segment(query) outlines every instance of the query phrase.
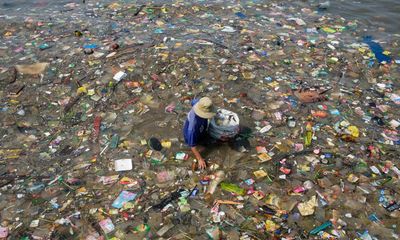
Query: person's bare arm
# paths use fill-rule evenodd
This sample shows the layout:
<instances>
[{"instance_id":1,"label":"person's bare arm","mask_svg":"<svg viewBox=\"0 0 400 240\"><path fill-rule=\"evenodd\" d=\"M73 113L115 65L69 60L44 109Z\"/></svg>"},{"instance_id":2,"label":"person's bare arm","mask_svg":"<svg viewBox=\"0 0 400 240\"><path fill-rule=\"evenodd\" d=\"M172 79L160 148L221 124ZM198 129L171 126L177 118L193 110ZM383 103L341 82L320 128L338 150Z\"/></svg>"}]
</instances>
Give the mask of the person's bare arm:
<instances>
[{"instance_id":1,"label":"person's bare arm","mask_svg":"<svg viewBox=\"0 0 400 240\"><path fill-rule=\"evenodd\" d=\"M206 163L205 161L198 150L196 146L192 147L191 148L191 149L193 153L194 154L196 159L198 160L199 168L201 169L205 169L206 167Z\"/></svg>"}]
</instances>

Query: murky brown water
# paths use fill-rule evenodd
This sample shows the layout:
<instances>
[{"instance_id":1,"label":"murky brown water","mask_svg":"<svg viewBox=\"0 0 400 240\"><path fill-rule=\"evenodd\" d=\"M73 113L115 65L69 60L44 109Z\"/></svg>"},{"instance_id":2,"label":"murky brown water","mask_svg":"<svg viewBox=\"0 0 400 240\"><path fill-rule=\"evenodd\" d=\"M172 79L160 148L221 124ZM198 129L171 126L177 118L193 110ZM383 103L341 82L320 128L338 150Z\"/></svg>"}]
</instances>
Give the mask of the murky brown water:
<instances>
[{"instance_id":1,"label":"murky brown water","mask_svg":"<svg viewBox=\"0 0 400 240\"><path fill-rule=\"evenodd\" d=\"M361 193L353 194L357 185L346 182L346 189L340 190L339 182L331 168L335 166L344 178L355 168L342 152L364 156L371 139L360 138L359 143L339 144L334 149L327 145L334 122L339 122L339 117L333 114L329 120L320 119L316 127L327 125L313 143L316 150L332 152L338 155L325 165L320 164L315 172L309 172L303 156L286 154L293 143L290 138L298 143L303 142L300 131L311 111L326 107L313 105L296 108L285 96L294 80L312 79L311 73L321 74L314 84L333 84L341 71L339 64L330 66L329 75L322 66L327 61L344 56L349 69L340 86L346 89L354 89L346 99L354 105L370 102L375 93L368 89L387 68L368 69L367 62L361 60L362 54L352 55L355 50L346 45L362 42L362 35L372 35L382 41L398 33L396 27L399 21L397 1L332 1L328 9L309 17L306 11L316 11L317 1L276 1L278 5L262 11L249 6L244 12L249 16L244 27L228 7L236 1L179 1L189 5L177 9L172 7L160 22L155 21L150 25L145 17L135 22L128 10L122 19L111 11L93 11L97 2L103 3L112 1L90 1L70 9L64 4L83 1L49 0L20 1L0 0L0 24L5 24L12 37L0 41L5 57L0 59L0 67L4 60L10 68L15 62L52 60L53 68L46 72L44 81L55 81L42 84L37 77L26 76L18 81L27 84L19 100L28 113L17 117L19 129L11 127L2 130L9 141L3 141L5 147L14 147L12 137L32 148L32 167L41 174L43 166L54 166L51 173L64 174L75 164L86 162L103 149L107 150L90 172L81 171L76 176L86 182L84 186L98 191L98 176L114 174L112 159L134 157L134 170L128 176L136 178L139 171L150 187L156 186L156 173L166 170L190 169L191 162L178 163L170 160L163 165L150 168L142 156L146 147L138 143L153 136L174 141L168 153L171 157L177 151L187 150L182 143L181 128L190 104L183 103L185 98L204 93L213 96L217 105L240 111L242 124L255 129L255 119L271 121L274 128L265 138L253 138L251 153L237 152L225 145L208 150L205 154L211 163L221 166L226 172L228 181L236 183L253 176L254 171L262 168L272 175L274 182L269 185L261 180L256 184L259 189L282 196L284 209L292 209L291 205L315 194L314 189L303 196L288 195L286 191L300 185L305 179L317 179L317 174L324 172L317 183L324 188L334 204L325 209L319 208L314 216L300 219L299 227L293 225L300 217L293 213L290 228L310 231L313 225L329 219L330 210L337 210L343 215L352 211L354 218L348 221L349 237L355 238L355 233L371 223L364 215L377 212L383 220L385 228L378 224L370 231L384 237L388 229L399 230L394 218L388 218L386 210L378 205L378 191L373 189L368 197L367 211L361 211L363 205L355 200ZM130 113L121 106L137 95L131 89L120 85L115 94L104 94L105 102L94 102L88 97L81 100L70 114L60 117L60 106L53 104L77 92L77 86L66 78L55 79L62 74L75 74L76 78L93 85L99 92L110 87L108 82L113 76L114 68L134 60L134 71L129 72L129 80L146 82L144 92L140 96L140 104L129 106ZM336 51L331 51L324 45L332 40L323 34L305 33L304 29L287 20L302 8L308 8L301 17L312 27L318 18L340 16L358 23L355 32L347 21L327 21L327 32L335 24L348 27L338 37L341 43L331 47ZM98 112L104 113L103 126L113 126L102 130L105 137L116 134L126 141L130 150L104 148L107 139L103 137L99 144L81 143L77 135L83 129L91 130L92 118ZM118 61L110 60L99 61L74 50L91 43L104 47L117 40L124 44L118 51ZM371 137L376 132L378 142L380 136L371 123L364 123L353 111L352 105L347 105L332 94L331 102L325 103L333 110L340 109L342 115ZM253 155L256 145L267 145L278 152L271 164L257 164ZM48 145L57 145L61 142L60 152L68 152L69 146L81 146L90 150L77 157L60 154L54 159L46 156ZM271 116L278 110L297 117L297 128L290 131L284 122ZM299 171L284 179L280 179L279 160L286 158L289 163L288 167L299 164ZM215 15L210 23L192 8L191 3L209 5L202 14ZM99 207L98 202L85 199L73 200L81 203L84 217L88 216L88 206ZM234 26L239 34L231 35L215 27L220 22ZM40 136L41 132L52 131L61 121L66 124L50 138ZM175 101L178 114L166 114L163 107ZM199 48L194 42L203 43L204 39L215 42L215 48ZM197 175L191 179L177 174L188 187L198 182ZM37 49L50 35L52 47L43 51ZM117 196L118 191L100 186L103 191L102 200L107 195ZM265 116L257 117L247 106L265 109ZM305 41L317 41L316 53L303 46ZM172 63L160 60L160 56L166 56L161 44L169 46L168 53ZM84 76L97 68L105 72L89 79ZM87 37L74 37L74 30L88 31ZM246 74L257 73L257 80L242 79ZM243 31L242 27L263 35L255 37ZM254 209L250 207L242 211L249 216L254 216ZM201 217L201 224L207 219L209 208L198 207L208 213ZM197 240L204 233L190 228ZM384 48L395 53L395 45L385 44ZM240 81L227 81L231 75L239 75ZM148 1L117 1L123 3L141 4ZM149 108L148 114L138 114L146 104ZM399 119L393 109L387 119ZM273 35L287 36L283 44ZM29 24L28 16L43 23ZM168 83L167 88L156 85L159 80ZM357 95L359 86L365 91L363 98ZM370 165L377 165L381 160L368 159ZM158 200L158 196L153 196L142 205ZM7 167L14 169L20 163L15 161ZM393 79L397 79L396 68L392 65ZM13 105L3 110L10 116ZM69 196L62 197L58 201L63 204ZM63 140L53 140L59 135L65 136ZM10 22L28 26L19 28ZM378 98L377 104L389 104ZM8 217L15 219L12 208ZM116 119L107 121L117 111ZM299 29L293 35L290 27ZM393 83L389 82L384 87L391 88ZM154 1L162 4L174 1ZM185 18L175 17L184 12ZM275 83L281 87L271 90ZM32 144L37 139L39 148ZM8 194L7 198L13 198L15 194ZM333 201L338 193L339 201ZM366 73L376 77L367 78ZM252 53L255 47L258 55ZM268 80L271 75L275 82ZM162 187L160 193L167 192ZM43 198L51 198L43 193ZM169 41L172 36L178 39ZM228 103L237 101L238 105Z\"/></svg>"}]
</instances>

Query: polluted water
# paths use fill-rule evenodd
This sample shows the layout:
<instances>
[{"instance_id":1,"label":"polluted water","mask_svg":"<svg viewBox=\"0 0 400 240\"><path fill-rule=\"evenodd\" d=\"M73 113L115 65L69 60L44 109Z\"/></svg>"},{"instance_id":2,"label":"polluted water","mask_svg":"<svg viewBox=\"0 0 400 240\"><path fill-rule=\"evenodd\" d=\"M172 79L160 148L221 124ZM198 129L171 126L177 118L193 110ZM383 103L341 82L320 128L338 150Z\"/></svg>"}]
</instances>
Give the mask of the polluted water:
<instances>
[{"instance_id":1,"label":"polluted water","mask_svg":"<svg viewBox=\"0 0 400 240\"><path fill-rule=\"evenodd\" d=\"M400 239L400 153L399 34L386 32L382 28L329 12L339 1L82 1L44 1L35 1L33 8L21 7L16 15L6 10L21 1L7 1L1 5L0 31L0 239L38 240L57 239L111 240L138 239L227 239L231 240L284 239ZM199 170L194 155L184 141L182 130L193 100L208 96L219 110L209 124L210 139L202 155L208 164L206 170Z\"/></svg>"}]
</instances>

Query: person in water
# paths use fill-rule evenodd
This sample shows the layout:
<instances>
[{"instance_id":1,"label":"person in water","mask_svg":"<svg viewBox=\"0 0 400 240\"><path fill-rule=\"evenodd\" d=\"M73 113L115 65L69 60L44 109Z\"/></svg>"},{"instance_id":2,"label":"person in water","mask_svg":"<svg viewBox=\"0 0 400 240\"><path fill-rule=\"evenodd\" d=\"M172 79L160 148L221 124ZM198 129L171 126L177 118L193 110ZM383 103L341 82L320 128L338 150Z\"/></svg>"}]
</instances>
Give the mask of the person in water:
<instances>
[{"instance_id":1,"label":"person in water","mask_svg":"<svg viewBox=\"0 0 400 240\"><path fill-rule=\"evenodd\" d=\"M190 148L198 162L198 166L201 170L206 168L206 163L204 159L200 154L201 150L200 145L204 145L208 138L208 120L214 117L216 113L213 103L211 99L207 97L203 97L192 105L193 106L191 110L188 114L186 121L184 125L183 132L185 142Z\"/></svg>"}]
</instances>

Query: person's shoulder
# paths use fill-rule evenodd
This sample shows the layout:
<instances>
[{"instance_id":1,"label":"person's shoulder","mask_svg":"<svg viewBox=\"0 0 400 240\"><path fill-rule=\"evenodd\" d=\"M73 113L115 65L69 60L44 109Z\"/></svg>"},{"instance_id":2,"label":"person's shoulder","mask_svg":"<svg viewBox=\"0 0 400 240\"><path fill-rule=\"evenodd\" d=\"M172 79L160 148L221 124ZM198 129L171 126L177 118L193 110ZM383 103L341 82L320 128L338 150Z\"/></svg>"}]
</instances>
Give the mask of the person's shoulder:
<instances>
[{"instance_id":1,"label":"person's shoulder","mask_svg":"<svg viewBox=\"0 0 400 240\"><path fill-rule=\"evenodd\" d=\"M190 120L194 120L197 116L194 111L195 110L191 109L188 114L188 119Z\"/></svg>"},{"instance_id":2,"label":"person's shoulder","mask_svg":"<svg viewBox=\"0 0 400 240\"><path fill-rule=\"evenodd\" d=\"M188 114L188 120L191 121L199 121L203 120L203 118L197 115L193 109L191 109L191 110Z\"/></svg>"}]
</instances>

